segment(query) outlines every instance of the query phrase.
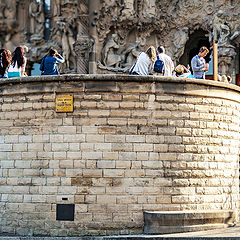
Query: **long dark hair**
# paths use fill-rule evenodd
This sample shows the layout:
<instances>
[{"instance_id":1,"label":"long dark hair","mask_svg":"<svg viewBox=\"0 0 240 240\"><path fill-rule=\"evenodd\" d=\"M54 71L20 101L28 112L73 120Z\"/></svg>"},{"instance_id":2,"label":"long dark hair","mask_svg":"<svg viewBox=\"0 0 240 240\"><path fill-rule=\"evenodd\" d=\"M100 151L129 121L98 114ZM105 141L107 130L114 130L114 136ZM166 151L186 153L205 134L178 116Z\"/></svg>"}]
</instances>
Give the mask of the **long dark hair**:
<instances>
[{"instance_id":1,"label":"long dark hair","mask_svg":"<svg viewBox=\"0 0 240 240\"><path fill-rule=\"evenodd\" d=\"M10 51L9 51L5 49L1 49L0 52L0 75L3 77L5 73L7 68L8 68L11 63L11 55Z\"/></svg>"},{"instance_id":2,"label":"long dark hair","mask_svg":"<svg viewBox=\"0 0 240 240\"><path fill-rule=\"evenodd\" d=\"M17 47L13 53L12 62L14 68L17 61L17 66L20 67L22 67L23 66L25 62L24 55L24 51L22 47Z\"/></svg>"},{"instance_id":3,"label":"long dark hair","mask_svg":"<svg viewBox=\"0 0 240 240\"><path fill-rule=\"evenodd\" d=\"M53 48L50 48L49 53L48 52L49 56L53 56L52 57L56 54L57 54L57 50Z\"/></svg>"}]
</instances>

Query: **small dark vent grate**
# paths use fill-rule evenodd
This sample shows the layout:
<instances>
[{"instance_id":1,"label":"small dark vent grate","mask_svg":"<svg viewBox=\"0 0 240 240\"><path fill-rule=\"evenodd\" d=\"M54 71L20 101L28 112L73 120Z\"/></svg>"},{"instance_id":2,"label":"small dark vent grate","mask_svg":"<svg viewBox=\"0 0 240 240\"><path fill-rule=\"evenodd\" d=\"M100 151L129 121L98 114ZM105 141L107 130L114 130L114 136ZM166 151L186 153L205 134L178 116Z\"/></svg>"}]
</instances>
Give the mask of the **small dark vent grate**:
<instances>
[{"instance_id":1,"label":"small dark vent grate","mask_svg":"<svg viewBox=\"0 0 240 240\"><path fill-rule=\"evenodd\" d=\"M56 209L56 220L69 221L74 221L74 215L75 205L73 204L57 204Z\"/></svg>"}]
</instances>

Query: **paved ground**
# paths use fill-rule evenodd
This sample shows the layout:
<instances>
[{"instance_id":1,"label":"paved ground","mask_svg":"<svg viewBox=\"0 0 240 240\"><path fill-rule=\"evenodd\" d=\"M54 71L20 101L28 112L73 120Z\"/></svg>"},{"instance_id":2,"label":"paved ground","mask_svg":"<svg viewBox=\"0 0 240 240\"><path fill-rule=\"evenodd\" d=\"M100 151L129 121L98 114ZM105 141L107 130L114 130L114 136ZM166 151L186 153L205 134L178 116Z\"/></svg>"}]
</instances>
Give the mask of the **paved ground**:
<instances>
[{"instance_id":1,"label":"paved ground","mask_svg":"<svg viewBox=\"0 0 240 240\"><path fill-rule=\"evenodd\" d=\"M240 240L240 225L237 226L223 229L205 231L199 232L179 233L175 234L153 235L133 235L129 236L125 235L121 236L116 236L90 237L12 237L0 236L0 240L116 240L152 240L189 240L193 239L194 240Z\"/></svg>"},{"instance_id":2,"label":"paved ground","mask_svg":"<svg viewBox=\"0 0 240 240\"><path fill-rule=\"evenodd\" d=\"M236 226L222 229L205 231L193 232L184 233L176 234L168 234L163 236L167 238L171 237L172 239L172 237L177 238L175 237L194 238L218 238L231 238L240 239L240 225Z\"/></svg>"}]
</instances>

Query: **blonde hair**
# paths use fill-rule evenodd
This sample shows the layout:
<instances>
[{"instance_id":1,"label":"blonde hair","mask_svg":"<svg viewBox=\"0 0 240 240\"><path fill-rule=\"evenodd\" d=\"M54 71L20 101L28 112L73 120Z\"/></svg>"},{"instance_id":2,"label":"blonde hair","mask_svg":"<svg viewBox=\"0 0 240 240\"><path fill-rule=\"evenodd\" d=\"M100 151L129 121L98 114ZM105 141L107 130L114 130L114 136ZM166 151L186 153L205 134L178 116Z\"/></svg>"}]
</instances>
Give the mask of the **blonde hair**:
<instances>
[{"instance_id":1,"label":"blonde hair","mask_svg":"<svg viewBox=\"0 0 240 240\"><path fill-rule=\"evenodd\" d=\"M155 62L156 56L156 51L154 47L152 46L151 46L147 49L146 53L149 57L152 62Z\"/></svg>"},{"instance_id":2,"label":"blonde hair","mask_svg":"<svg viewBox=\"0 0 240 240\"><path fill-rule=\"evenodd\" d=\"M175 69L175 72L180 75L182 75L184 73L184 69L183 65L179 64Z\"/></svg>"},{"instance_id":3,"label":"blonde hair","mask_svg":"<svg viewBox=\"0 0 240 240\"><path fill-rule=\"evenodd\" d=\"M209 52L209 51L207 47L203 46L202 46L199 51L201 53L203 53L205 50L208 54Z\"/></svg>"}]
</instances>

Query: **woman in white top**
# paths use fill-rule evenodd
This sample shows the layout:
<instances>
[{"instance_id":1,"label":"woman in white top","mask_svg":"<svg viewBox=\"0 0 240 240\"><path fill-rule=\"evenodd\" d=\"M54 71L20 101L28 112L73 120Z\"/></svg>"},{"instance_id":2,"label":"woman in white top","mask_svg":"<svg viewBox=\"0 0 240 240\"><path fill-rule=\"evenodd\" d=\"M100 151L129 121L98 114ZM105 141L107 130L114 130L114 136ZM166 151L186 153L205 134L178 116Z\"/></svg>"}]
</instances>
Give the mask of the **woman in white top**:
<instances>
[{"instance_id":1,"label":"woman in white top","mask_svg":"<svg viewBox=\"0 0 240 240\"><path fill-rule=\"evenodd\" d=\"M133 67L131 68L130 73L132 75L148 75L152 73L152 71L156 57L156 52L154 47L152 46L150 46L147 50L146 52L141 52L139 56L138 57L137 61Z\"/></svg>"},{"instance_id":2,"label":"woman in white top","mask_svg":"<svg viewBox=\"0 0 240 240\"><path fill-rule=\"evenodd\" d=\"M24 55L24 52L23 47L17 47L13 53L12 62L8 70L8 76L9 78L14 77L21 77L25 76L25 69L27 61L27 59Z\"/></svg>"}]
</instances>

